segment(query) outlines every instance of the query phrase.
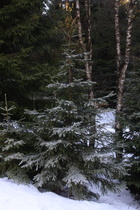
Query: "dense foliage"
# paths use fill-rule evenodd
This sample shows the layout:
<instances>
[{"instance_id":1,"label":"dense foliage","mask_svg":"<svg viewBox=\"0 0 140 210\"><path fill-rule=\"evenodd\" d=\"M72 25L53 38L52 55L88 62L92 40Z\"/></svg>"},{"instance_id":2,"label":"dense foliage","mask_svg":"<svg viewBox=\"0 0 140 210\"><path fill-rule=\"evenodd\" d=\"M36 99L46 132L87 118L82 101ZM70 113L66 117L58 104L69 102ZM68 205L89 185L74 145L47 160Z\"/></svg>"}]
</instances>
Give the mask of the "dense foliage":
<instances>
[{"instance_id":1,"label":"dense foliage","mask_svg":"<svg viewBox=\"0 0 140 210\"><path fill-rule=\"evenodd\" d=\"M128 185L132 191L134 193L138 192L140 195L140 183L139 179L140 173L140 141L139 137L140 129L140 101L138 100L140 92L140 70L134 69L136 70L131 71L129 74L126 87L125 102L126 104L124 112L124 137L127 146L125 151L127 156L129 153L130 157L131 167L129 173L130 171L130 176L128 176L126 180L127 180Z\"/></svg>"},{"instance_id":2,"label":"dense foliage","mask_svg":"<svg viewBox=\"0 0 140 210\"><path fill-rule=\"evenodd\" d=\"M50 1L34 0L36 1L20 0L1 0L0 5L0 101L1 108L0 139L0 176L7 176L20 182L24 181L29 182L31 179L37 187L42 187L70 197L90 199L88 198L92 195L99 197L87 187L92 184L96 184L104 192L109 189L116 190L114 179L119 178L125 173L122 161L118 162L114 159L114 154L117 150L119 144L123 145L124 155L130 175L124 178L129 187L133 187L135 192L140 192L140 185L139 181L140 169L140 142L139 137L140 99L139 95L140 89L139 80L140 76L139 69L140 54L139 47L139 29L140 18L138 9L134 21L132 39L132 46L131 59L126 80L124 103L124 107L122 111L121 119L122 131L120 141L115 146L111 136L101 128L97 126L96 117L102 107L108 107L115 108L117 99L115 94L111 97L104 97L112 91L116 93L117 79L116 54L116 48L114 22L114 1L108 0L103 1L99 0L93 1L91 5L91 16L92 32L91 36L93 48L93 53L92 68L93 66L92 78L94 82L86 80L84 65L87 61L84 57L79 42L75 2L66 8L56 0ZM122 52L124 53L125 46L126 24L126 5L122 4L120 11L120 27ZM88 43L87 34L87 22L84 1L80 0L80 5L83 41L84 45ZM89 100L89 89L94 88L95 99ZM46 11L46 3L50 7Z\"/></svg>"},{"instance_id":3,"label":"dense foliage","mask_svg":"<svg viewBox=\"0 0 140 210\"><path fill-rule=\"evenodd\" d=\"M44 7L42 0L37 0L32 2L26 1L20 1L13 0L9 1L1 1L0 6L0 26L1 30L0 37L0 69L1 73L0 82L0 97L2 101L5 93L6 93L9 100L13 101L17 103L22 107L28 106L33 107L33 99L40 97L38 93L42 91L42 86L46 85L47 81L44 82L44 76L50 71L55 71L54 63L53 59L55 56L55 65L58 59L56 53L58 50L60 45L59 36L59 32L57 38L56 34L56 30L51 26L53 25L43 13Z\"/></svg>"},{"instance_id":4,"label":"dense foliage","mask_svg":"<svg viewBox=\"0 0 140 210\"><path fill-rule=\"evenodd\" d=\"M26 114L33 116L33 121L26 131L24 131L25 127L21 129L15 129L21 134L22 132L28 134L28 142L24 140L21 140L21 135L18 142L16 138L12 139L2 135L2 140L4 136L3 146L4 143L6 147L2 147L3 152L2 159L5 159L0 163L8 163L12 166L13 160L16 161L16 177L13 176L13 167L4 171L6 175L20 181L21 177L19 171L21 170L23 178L31 177L37 187L42 187L55 192L62 194L62 192L69 197L80 199L90 199L91 196L98 197L98 194L94 193L90 188L93 184L99 187L104 194L108 189L115 191L116 189L116 179L125 173L125 171L122 164L116 162L113 152L116 150L112 143L109 135L98 128L95 118L97 115L96 111L95 100L88 100L88 89L95 83L82 80L81 75L84 69L77 69L74 61L78 58L82 60L78 54L74 54L74 50L71 47L71 42L69 44L64 52L65 57L55 82L47 86L47 92L48 94L46 107L43 112L31 111L26 110ZM32 149L26 153L27 144L32 145ZM17 154L14 148L20 146ZM9 130L5 133L9 135ZM5 155L5 149L7 152Z\"/></svg>"}]
</instances>

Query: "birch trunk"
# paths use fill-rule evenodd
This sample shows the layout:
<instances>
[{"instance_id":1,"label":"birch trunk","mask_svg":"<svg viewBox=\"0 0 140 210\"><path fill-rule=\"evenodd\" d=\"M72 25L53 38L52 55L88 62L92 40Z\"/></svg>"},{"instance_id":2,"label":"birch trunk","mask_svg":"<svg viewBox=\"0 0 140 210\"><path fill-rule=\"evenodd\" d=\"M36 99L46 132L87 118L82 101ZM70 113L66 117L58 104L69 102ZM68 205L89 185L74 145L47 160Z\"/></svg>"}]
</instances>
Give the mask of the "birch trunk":
<instances>
[{"instance_id":1,"label":"birch trunk","mask_svg":"<svg viewBox=\"0 0 140 210\"><path fill-rule=\"evenodd\" d=\"M93 50L91 35L91 0L85 0L85 8L86 12L87 26L87 44L88 60L88 70L87 79L90 81L92 81L92 62L93 56L92 58ZM89 96L90 98L94 98L93 87L90 91Z\"/></svg>"},{"instance_id":2,"label":"birch trunk","mask_svg":"<svg viewBox=\"0 0 140 210\"><path fill-rule=\"evenodd\" d=\"M81 47L83 56L84 56L85 65L86 77L88 81L92 81L92 48L91 31L91 6L90 1L92 0L84 0L85 4L86 17L87 23L87 29L86 33L87 37L86 41L88 42L84 43L83 38L82 27L81 20L80 9L80 5L79 0L76 0L76 8L77 14L78 30L79 40ZM93 99L94 97L93 88L89 89L89 99ZM89 145L93 149L95 145L95 138L94 138L90 140ZM94 123L93 129L92 133L95 134L96 132L96 122L94 121L91 122Z\"/></svg>"},{"instance_id":3,"label":"birch trunk","mask_svg":"<svg viewBox=\"0 0 140 210\"><path fill-rule=\"evenodd\" d=\"M133 16L133 6L130 1L128 5L127 25L126 36L126 43L124 59L122 61L121 50L120 38L119 14L119 1L116 0L115 5L115 29L116 41L117 59L117 63L118 81L118 90L117 95L116 114L116 120L115 129L119 136L120 134L120 137L122 132L121 123L118 117L118 115L119 117L123 108L124 89L126 74L126 72L128 68L130 58L131 40L132 34ZM120 154L116 154L117 159L118 158L120 158L123 156ZM121 153L123 150L124 149L121 149Z\"/></svg>"},{"instance_id":4,"label":"birch trunk","mask_svg":"<svg viewBox=\"0 0 140 210\"><path fill-rule=\"evenodd\" d=\"M81 18L80 9L80 5L79 0L76 0L76 10L77 16L78 30L79 41L81 46L82 52L83 54L85 51L85 45L83 41L82 30Z\"/></svg>"},{"instance_id":5,"label":"birch trunk","mask_svg":"<svg viewBox=\"0 0 140 210\"><path fill-rule=\"evenodd\" d=\"M90 0L85 0L85 2L86 16L88 25L87 30L87 44L84 43L83 39L82 26L81 22L80 5L79 0L76 0L76 6L77 18L78 28L78 32L79 40L81 47L85 62L85 66L86 76L88 81L92 81L92 52L92 48L91 31L91 23L90 19L91 15L90 2ZM89 90L89 97L91 100L94 96L93 92L93 88Z\"/></svg>"},{"instance_id":6,"label":"birch trunk","mask_svg":"<svg viewBox=\"0 0 140 210\"><path fill-rule=\"evenodd\" d=\"M128 12L127 28L126 35L126 44L124 60L122 61L121 57L120 44L120 34L118 39L118 33L116 33L117 52L117 63L118 77L118 88L117 101L116 112L121 112L121 111L123 107L123 94L125 79L126 75L126 71L127 71L130 59L131 40L132 34L133 16L133 6L129 5Z\"/></svg>"},{"instance_id":7,"label":"birch trunk","mask_svg":"<svg viewBox=\"0 0 140 210\"><path fill-rule=\"evenodd\" d=\"M116 53L117 67L117 71L119 75L119 71L121 62L121 49L120 34L120 30L119 15L119 7L120 1L118 0L118 1L116 0L115 3L115 30L116 44Z\"/></svg>"},{"instance_id":8,"label":"birch trunk","mask_svg":"<svg viewBox=\"0 0 140 210\"><path fill-rule=\"evenodd\" d=\"M126 75L126 71L127 71L130 59L131 40L132 32L132 27L133 23L132 19L133 15L133 8L130 8L128 12L128 23L127 30L126 41L126 45L124 61L123 65L121 65L119 66L120 70L119 68L119 73L118 90L118 94L117 99L118 97L116 111L119 112L122 110L123 106L123 94L125 79Z\"/></svg>"}]
</instances>

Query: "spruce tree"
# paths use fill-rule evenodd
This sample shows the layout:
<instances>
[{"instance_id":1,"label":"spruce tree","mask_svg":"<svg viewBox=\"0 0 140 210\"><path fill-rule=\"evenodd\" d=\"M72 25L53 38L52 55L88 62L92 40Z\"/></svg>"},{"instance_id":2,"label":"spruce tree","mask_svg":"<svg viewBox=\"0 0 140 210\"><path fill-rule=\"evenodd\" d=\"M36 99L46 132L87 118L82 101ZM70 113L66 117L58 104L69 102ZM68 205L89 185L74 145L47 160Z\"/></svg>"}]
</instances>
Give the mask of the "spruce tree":
<instances>
[{"instance_id":1,"label":"spruce tree","mask_svg":"<svg viewBox=\"0 0 140 210\"><path fill-rule=\"evenodd\" d=\"M4 107L0 107L0 114L3 115L3 120L0 124L0 175L1 177L5 177L5 176L14 180L18 182L18 183L29 182L29 178L27 174L27 170L23 169L19 166L19 164L22 159L22 157L27 148L25 149L26 144L23 137L24 131L21 125L22 124L17 121L13 121L11 118L12 112L16 107L12 106L8 106L7 98L5 93L5 105Z\"/></svg>"},{"instance_id":2,"label":"spruce tree","mask_svg":"<svg viewBox=\"0 0 140 210\"><path fill-rule=\"evenodd\" d=\"M131 70L129 74L128 75L126 84L125 101L124 120L123 118L124 128L124 133L123 133L126 144L126 147L125 152L130 165L129 167L129 171L130 175L126 177L126 180L128 185L132 191L132 192L136 194L139 193L140 195L140 179L139 181L140 173L140 140L139 136L140 128L140 102L139 98L140 94L140 70L136 68L136 69Z\"/></svg>"},{"instance_id":3,"label":"spruce tree","mask_svg":"<svg viewBox=\"0 0 140 210\"><path fill-rule=\"evenodd\" d=\"M13 101L17 103L20 107L32 107L34 99L36 100L41 98L41 92L43 92L42 86L44 87L47 81L46 80L44 84L44 75L49 71L53 72L55 70L54 66L59 60L56 52L58 51L60 45L58 40L61 40L59 34L56 36L56 30L49 17L44 11L45 7L44 5L44 1L40 0L30 1L23 0L19 1L15 0L5 1L2 0L0 3L0 26L1 30L0 37L0 75L1 73L0 82L0 98L2 102L3 96L6 92L9 101Z\"/></svg>"},{"instance_id":4,"label":"spruce tree","mask_svg":"<svg viewBox=\"0 0 140 210\"><path fill-rule=\"evenodd\" d=\"M76 52L76 42L72 43L73 37L73 32L69 31L69 40L68 44L65 44L64 56L64 60L57 76L58 77L52 78L53 83L47 85L46 98L47 103L45 108L42 112L32 111L25 111L33 116L33 122L31 126L32 134L34 137L34 145L35 149L33 153L26 154L20 162L21 168L30 168L33 172L34 176L33 177L34 182L37 187L43 187L61 194L62 192L73 198L80 199L90 199L91 196L98 197L98 195L91 190L90 185L94 184L99 187L104 194L108 189L112 190L116 190L116 182L114 179L124 172L123 167L120 163L116 163L115 160L113 150L109 136L105 138L105 133L95 132L96 103L95 99L89 99L88 94L88 90L93 86L94 82L83 80L85 73L84 69L81 69L81 62L83 62L83 58Z\"/></svg>"}]
</instances>

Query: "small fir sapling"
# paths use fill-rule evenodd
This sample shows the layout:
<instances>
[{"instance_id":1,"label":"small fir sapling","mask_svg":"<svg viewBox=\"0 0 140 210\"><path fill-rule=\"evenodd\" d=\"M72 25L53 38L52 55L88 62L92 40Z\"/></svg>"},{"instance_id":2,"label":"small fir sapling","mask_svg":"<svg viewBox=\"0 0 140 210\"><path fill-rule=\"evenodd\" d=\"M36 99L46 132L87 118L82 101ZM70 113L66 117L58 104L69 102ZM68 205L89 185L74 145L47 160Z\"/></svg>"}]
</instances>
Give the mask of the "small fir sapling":
<instances>
[{"instance_id":1,"label":"small fir sapling","mask_svg":"<svg viewBox=\"0 0 140 210\"><path fill-rule=\"evenodd\" d=\"M8 104L6 94L5 95L5 105L4 107L0 107L0 110L2 110L3 120L4 121L0 123L0 176L7 176L7 177L17 181L18 182L24 182L28 180L28 177L26 173L26 170L20 168L19 163L21 160L23 156L23 152L22 151L25 144L25 141L22 139L22 135L23 131L17 121L13 121L11 120L12 110L15 109L15 106L12 106L8 107Z\"/></svg>"}]
</instances>

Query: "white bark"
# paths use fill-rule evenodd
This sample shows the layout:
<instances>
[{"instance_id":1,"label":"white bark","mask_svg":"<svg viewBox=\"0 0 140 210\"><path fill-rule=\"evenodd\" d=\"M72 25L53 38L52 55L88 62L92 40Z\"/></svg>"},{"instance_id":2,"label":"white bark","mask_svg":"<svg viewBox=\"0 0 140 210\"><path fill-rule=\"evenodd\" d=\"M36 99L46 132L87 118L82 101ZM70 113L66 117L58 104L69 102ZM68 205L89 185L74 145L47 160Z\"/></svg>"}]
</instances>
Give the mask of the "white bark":
<instances>
[{"instance_id":1,"label":"white bark","mask_svg":"<svg viewBox=\"0 0 140 210\"><path fill-rule=\"evenodd\" d=\"M115 29L116 43L116 53L117 57L116 55L117 63L117 72L119 73L120 66L121 62L121 50L120 35L120 30L119 15L119 5L120 1L118 0L118 1L116 0L115 3Z\"/></svg>"},{"instance_id":2,"label":"white bark","mask_svg":"<svg viewBox=\"0 0 140 210\"><path fill-rule=\"evenodd\" d=\"M127 20L126 39L126 43L124 59L122 61L121 48L121 44L119 20L119 6L120 0L116 0L115 5L115 27L116 43L117 61L118 82L118 84L117 100L116 109L116 120L115 129L118 134L121 137L122 130L121 123L120 119L117 117L121 115L121 112L123 108L124 90L125 81L126 77L126 73L128 68L130 57L131 42L132 34L133 16L133 10L134 10L131 0L128 4L127 11ZM120 153L116 153L116 157L120 159L121 157L122 159L122 154ZM120 152L123 152L123 148L120 148Z\"/></svg>"},{"instance_id":3,"label":"white bark","mask_svg":"<svg viewBox=\"0 0 140 210\"><path fill-rule=\"evenodd\" d=\"M83 41L82 30L81 18L80 9L80 5L79 0L76 0L76 7L77 17L78 31L79 41L83 52L85 52L85 46Z\"/></svg>"},{"instance_id":4,"label":"white bark","mask_svg":"<svg viewBox=\"0 0 140 210\"><path fill-rule=\"evenodd\" d=\"M126 71L127 71L130 59L131 41L132 34L133 16L133 6L129 5L128 10L127 26L126 37L126 42L125 53L124 60L119 60L121 59L120 42L118 43L118 40L120 41L120 34L119 36L119 40L118 37L118 33L116 33L116 39L117 57L117 64L119 76L118 81L118 89L117 102L116 111L117 113L121 112L121 111L123 107L123 95L125 80L126 75Z\"/></svg>"},{"instance_id":5,"label":"white bark","mask_svg":"<svg viewBox=\"0 0 140 210\"><path fill-rule=\"evenodd\" d=\"M91 13L90 0L85 0L85 6L87 22L88 25L87 30L87 44L84 43L83 39L82 26L81 21L80 8L80 4L79 0L76 0L76 6L77 16L78 30L79 40L81 47L85 62L85 66L86 76L88 81L92 81L92 48L91 31L91 20L90 22ZM92 87L89 91L89 97L91 100L94 96Z\"/></svg>"}]
</instances>

